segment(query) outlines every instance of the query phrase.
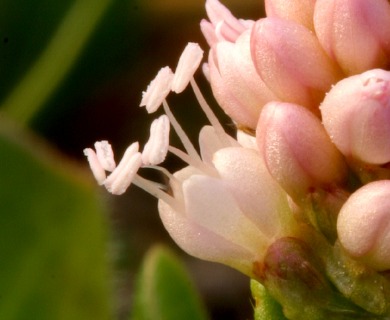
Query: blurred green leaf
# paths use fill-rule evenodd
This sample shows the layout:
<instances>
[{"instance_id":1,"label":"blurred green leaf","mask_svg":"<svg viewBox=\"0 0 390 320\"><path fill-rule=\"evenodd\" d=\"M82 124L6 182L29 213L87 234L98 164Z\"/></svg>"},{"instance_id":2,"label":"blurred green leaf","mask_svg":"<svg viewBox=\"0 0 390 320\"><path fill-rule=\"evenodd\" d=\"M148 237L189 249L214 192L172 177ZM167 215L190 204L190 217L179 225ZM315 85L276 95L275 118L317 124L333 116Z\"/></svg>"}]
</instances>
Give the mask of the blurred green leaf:
<instances>
[{"instance_id":1,"label":"blurred green leaf","mask_svg":"<svg viewBox=\"0 0 390 320\"><path fill-rule=\"evenodd\" d=\"M109 6L112 0L75 0L72 4L68 11L64 16L56 31L39 57L15 88L2 104L2 110L20 123L28 123L44 104L68 73L80 54L90 36L94 30L106 10Z\"/></svg>"},{"instance_id":2,"label":"blurred green leaf","mask_svg":"<svg viewBox=\"0 0 390 320\"><path fill-rule=\"evenodd\" d=\"M132 318L134 320L200 320L207 319L206 314L192 283L186 271L178 259L167 249L160 246L156 246L150 250L145 259L139 277Z\"/></svg>"},{"instance_id":3,"label":"blurred green leaf","mask_svg":"<svg viewBox=\"0 0 390 320\"><path fill-rule=\"evenodd\" d=\"M254 315L254 320L287 320L283 314L281 306L270 296L264 286L263 286L258 282L254 280L251 280L251 289L254 300L255 298Z\"/></svg>"},{"instance_id":4,"label":"blurred green leaf","mask_svg":"<svg viewBox=\"0 0 390 320\"><path fill-rule=\"evenodd\" d=\"M93 186L84 175L84 171L55 154L39 141L7 124L3 118L0 124L0 292L0 319L14 320L15 319L63 320L110 319L110 291L108 283L106 224L104 213L98 201Z\"/></svg>"}]
</instances>

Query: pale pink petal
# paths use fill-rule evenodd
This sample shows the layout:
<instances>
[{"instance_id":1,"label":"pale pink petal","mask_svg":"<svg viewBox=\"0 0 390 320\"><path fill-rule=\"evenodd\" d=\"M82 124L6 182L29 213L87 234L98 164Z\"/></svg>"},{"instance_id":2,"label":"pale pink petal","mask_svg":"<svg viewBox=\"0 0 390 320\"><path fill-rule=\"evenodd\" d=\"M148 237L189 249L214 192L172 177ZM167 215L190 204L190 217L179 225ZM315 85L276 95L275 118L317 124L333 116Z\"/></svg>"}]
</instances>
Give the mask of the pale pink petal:
<instances>
[{"instance_id":1,"label":"pale pink petal","mask_svg":"<svg viewBox=\"0 0 390 320\"><path fill-rule=\"evenodd\" d=\"M108 171L112 172L115 168L116 166L112 149L111 145L106 141L99 141L94 144L96 152L96 154L100 163L105 170Z\"/></svg>"}]
</instances>

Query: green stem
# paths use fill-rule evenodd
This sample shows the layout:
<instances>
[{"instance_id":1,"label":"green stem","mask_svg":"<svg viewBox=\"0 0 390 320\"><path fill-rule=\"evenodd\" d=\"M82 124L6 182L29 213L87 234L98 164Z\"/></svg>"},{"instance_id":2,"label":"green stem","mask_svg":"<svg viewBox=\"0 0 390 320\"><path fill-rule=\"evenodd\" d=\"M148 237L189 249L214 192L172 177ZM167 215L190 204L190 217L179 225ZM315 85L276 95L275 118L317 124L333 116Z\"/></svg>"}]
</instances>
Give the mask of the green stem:
<instances>
[{"instance_id":1,"label":"green stem","mask_svg":"<svg viewBox=\"0 0 390 320\"><path fill-rule=\"evenodd\" d=\"M76 0L65 16L54 35L45 49L29 71L5 100L1 106L1 110L20 123L25 125L29 123L37 112L41 109L47 100L68 73L80 54L90 36L112 0Z\"/></svg>"}]
</instances>

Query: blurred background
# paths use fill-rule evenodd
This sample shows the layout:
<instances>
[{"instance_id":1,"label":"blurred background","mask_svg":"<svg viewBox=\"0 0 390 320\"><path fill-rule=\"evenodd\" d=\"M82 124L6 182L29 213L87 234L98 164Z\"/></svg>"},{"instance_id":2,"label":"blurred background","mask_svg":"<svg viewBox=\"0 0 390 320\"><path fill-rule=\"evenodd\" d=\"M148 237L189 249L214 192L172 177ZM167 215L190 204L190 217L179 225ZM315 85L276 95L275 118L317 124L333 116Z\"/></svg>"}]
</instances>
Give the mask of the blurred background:
<instances>
[{"instance_id":1,"label":"blurred background","mask_svg":"<svg viewBox=\"0 0 390 320\"><path fill-rule=\"evenodd\" d=\"M207 45L202 36L199 27L200 20L206 17L203 0L98 0L89 2L91 14L100 1L107 2L106 7L69 67L60 79L53 79L54 86L41 102L43 107L31 117L26 125L69 159L87 170L87 165L82 152L85 147L91 147L95 141L105 139L111 141L118 160L129 143L138 140L143 146L149 135L149 126L154 117L148 117L146 111L138 107L142 93L161 67L168 65L174 69L182 50L189 41L198 42L207 53ZM134 279L146 250L156 243L168 244L183 259L202 296L212 319L249 319L253 317L248 278L235 271L223 266L194 259L181 251L168 236L161 223L156 208L156 200L135 187L131 187L123 196L115 197L96 187L109 212L108 227L110 237L108 254L114 269L112 284L114 291L113 302L117 319L127 319L131 308ZM52 1L48 0L1 0L0 5L0 99L4 111L10 110L11 95L21 89L20 84L42 56L68 11L77 0ZM195 144L199 130L207 122L196 102L190 89L178 96L171 95L168 100L175 114ZM263 3L257 0L224 0L224 4L239 18L256 19L263 15ZM198 71L197 80L208 100L228 130L233 130L230 121L218 110L207 83L202 74ZM184 164L169 156L166 164L174 172ZM172 145L181 146L172 134ZM25 105L30 102L27 95L21 103ZM32 99L37 90L30 86ZM10 113L10 117L19 122L18 116ZM61 59L53 65L63 63Z\"/></svg>"}]
</instances>

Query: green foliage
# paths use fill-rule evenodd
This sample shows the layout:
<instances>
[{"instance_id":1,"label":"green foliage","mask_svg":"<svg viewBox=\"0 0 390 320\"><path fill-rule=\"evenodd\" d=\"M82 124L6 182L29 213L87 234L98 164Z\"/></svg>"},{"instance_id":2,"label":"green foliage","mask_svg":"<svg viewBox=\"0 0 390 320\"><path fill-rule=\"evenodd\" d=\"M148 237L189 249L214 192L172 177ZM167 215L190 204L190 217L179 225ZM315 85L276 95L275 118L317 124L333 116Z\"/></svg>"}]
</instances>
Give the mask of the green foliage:
<instances>
[{"instance_id":1,"label":"green foliage","mask_svg":"<svg viewBox=\"0 0 390 320\"><path fill-rule=\"evenodd\" d=\"M282 309L278 302L273 299L268 293L264 286L263 286L258 282L254 280L251 280L251 289L253 297L255 301L254 312L254 320L287 320L283 314Z\"/></svg>"},{"instance_id":2,"label":"green foliage","mask_svg":"<svg viewBox=\"0 0 390 320\"><path fill-rule=\"evenodd\" d=\"M158 246L151 249L147 255L143 264L139 277L132 318L134 320L200 320L207 319L204 309L186 271L178 259L167 249L160 246Z\"/></svg>"},{"instance_id":3,"label":"green foliage","mask_svg":"<svg viewBox=\"0 0 390 320\"><path fill-rule=\"evenodd\" d=\"M81 170L41 145L41 141L32 138L27 133L23 133L2 121L0 125L0 243L0 319L30 319L49 320L66 319L79 320L92 319L97 320L110 318L108 275L106 256L106 221L92 185L84 177Z\"/></svg>"}]
</instances>

